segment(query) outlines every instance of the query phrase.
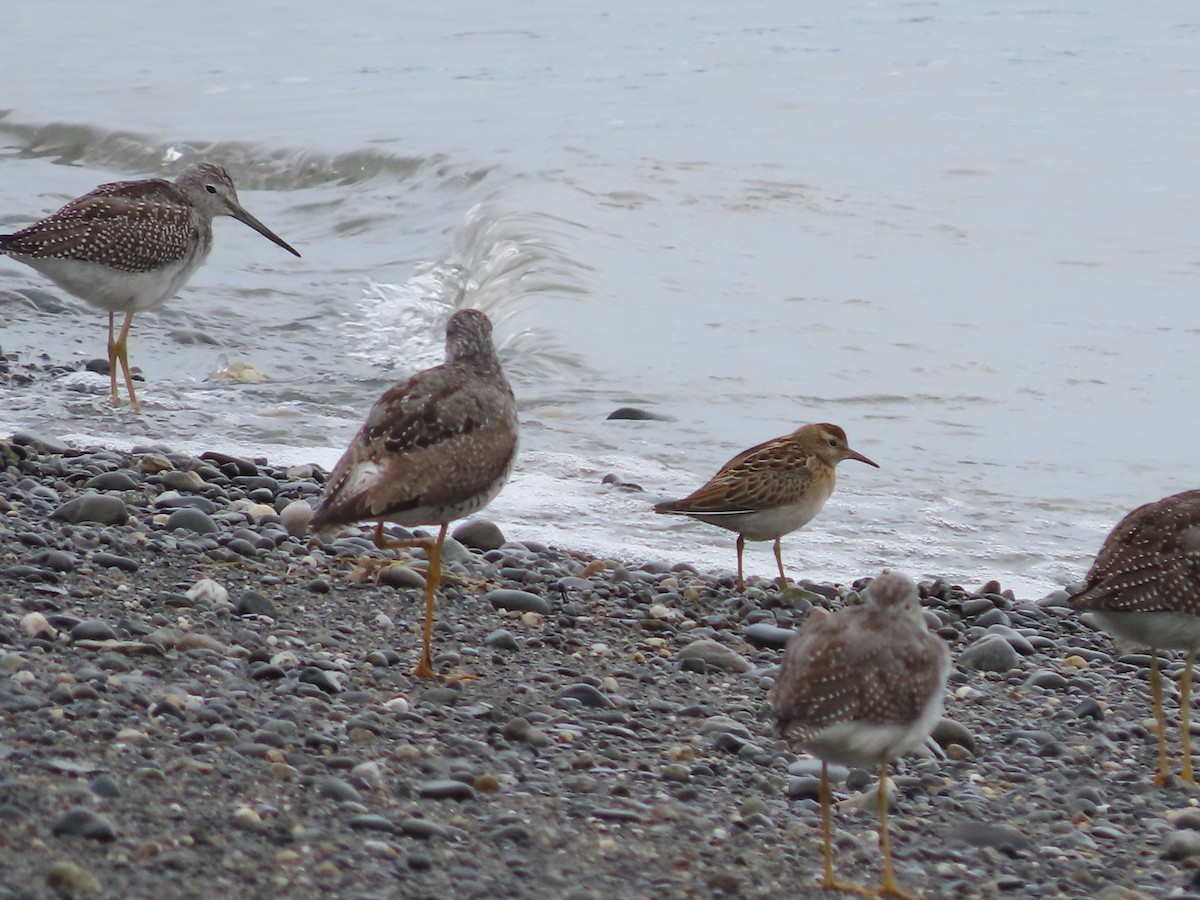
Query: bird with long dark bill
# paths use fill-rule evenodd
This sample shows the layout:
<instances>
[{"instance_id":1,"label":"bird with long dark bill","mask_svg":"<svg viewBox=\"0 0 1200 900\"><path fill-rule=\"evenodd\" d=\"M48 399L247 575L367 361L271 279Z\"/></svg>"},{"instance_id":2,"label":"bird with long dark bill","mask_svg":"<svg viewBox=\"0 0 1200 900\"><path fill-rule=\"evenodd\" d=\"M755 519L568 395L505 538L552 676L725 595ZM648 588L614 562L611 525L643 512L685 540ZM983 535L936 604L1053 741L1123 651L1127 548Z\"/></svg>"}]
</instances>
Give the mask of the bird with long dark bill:
<instances>
[{"instance_id":1,"label":"bird with long dark bill","mask_svg":"<svg viewBox=\"0 0 1200 900\"><path fill-rule=\"evenodd\" d=\"M202 163L187 167L174 182L158 178L107 183L69 202L55 213L13 234L0 235L0 252L36 270L69 293L108 312L108 356L111 406L120 406L117 383L118 365L122 372L131 407L140 409L129 364L127 342L134 314L157 307L179 291L208 257L213 244L212 221L217 216L231 216L299 258L300 254L242 207L229 174L218 164ZM115 330L115 313L125 313L119 335Z\"/></svg>"}]
</instances>

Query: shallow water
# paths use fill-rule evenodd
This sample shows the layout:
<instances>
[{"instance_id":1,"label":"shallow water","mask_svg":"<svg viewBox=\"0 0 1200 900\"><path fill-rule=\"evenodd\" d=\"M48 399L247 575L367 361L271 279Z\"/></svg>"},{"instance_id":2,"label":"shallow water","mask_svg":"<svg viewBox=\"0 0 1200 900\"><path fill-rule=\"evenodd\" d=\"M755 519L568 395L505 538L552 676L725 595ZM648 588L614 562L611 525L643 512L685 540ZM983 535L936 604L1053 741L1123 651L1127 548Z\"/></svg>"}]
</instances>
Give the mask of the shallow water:
<instances>
[{"instance_id":1,"label":"shallow water","mask_svg":"<svg viewBox=\"0 0 1200 900\"><path fill-rule=\"evenodd\" d=\"M185 162L208 157L229 166L246 207L305 255L298 261L231 220L218 221L214 254L176 299L136 319L129 354L147 376L142 417L106 408L107 379L77 374L3 392L0 430L33 429L78 440L220 448L332 464L377 395L399 377L440 360L443 323L456 304L487 309L522 406L523 453L514 479L489 512L510 535L598 552L732 567L732 537L718 529L650 514L652 500L689 492L736 451L810 421L835 421L882 470L845 463L838 491L817 520L783 542L789 571L841 582L886 565L974 584L991 577L1032 596L1081 577L1106 532L1130 507L1196 485L1198 292L1193 212L1200 206L1193 151L1200 136L1200 18L1183 2L1128 9L1076 2L1024 8L1010 4L805 4L803 19L784 4L610 4L606 11L545 4L461 4L415 17L384 4L355 4L330 21L326 4L206 4L193 21L169 22L157 4L126 3L119 54L102 38L115 24L93 3L24 4L6 23L6 96L0 122L0 228L17 229L103 181L175 171ZM0 346L66 363L103 356L103 316L17 264L0 260ZM622 404L655 410L666 421L605 421ZM218 375L242 361L270 380L244 384ZM747 553L750 573L774 570L767 544ZM646 488L635 494L600 484L608 472Z\"/></svg>"}]
</instances>

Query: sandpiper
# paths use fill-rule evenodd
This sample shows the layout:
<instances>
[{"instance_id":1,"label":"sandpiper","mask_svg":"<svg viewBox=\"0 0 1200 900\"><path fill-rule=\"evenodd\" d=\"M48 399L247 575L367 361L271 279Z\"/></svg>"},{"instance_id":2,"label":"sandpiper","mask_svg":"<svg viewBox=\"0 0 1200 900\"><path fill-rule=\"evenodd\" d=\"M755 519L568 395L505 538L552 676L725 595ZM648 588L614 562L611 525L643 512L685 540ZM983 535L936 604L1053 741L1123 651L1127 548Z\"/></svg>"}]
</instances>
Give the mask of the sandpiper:
<instances>
[{"instance_id":1,"label":"sandpiper","mask_svg":"<svg viewBox=\"0 0 1200 900\"><path fill-rule=\"evenodd\" d=\"M738 591L744 590L743 555L745 541L773 540L781 588L787 585L781 554L781 537L804 526L818 513L834 491L836 481L835 468L842 460L853 459L878 468L878 464L849 447L845 432L837 425L822 423L802 426L793 433L770 440L742 452L723 465L710 481L685 498L657 503L654 508L657 513L684 515L737 532Z\"/></svg>"},{"instance_id":2,"label":"sandpiper","mask_svg":"<svg viewBox=\"0 0 1200 900\"><path fill-rule=\"evenodd\" d=\"M214 163L203 163L186 168L173 183L159 178L107 183L72 201L48 217L13 234L0 235L0 252L37 270L65 290L92 305L108 311L108 358L110 373L110 404L118 407L117 364L121 365L132 408L140 408L128 362L127 340L134 313L154 308L178 292L207 257L212 247L212 219L217 216L233 216L297 257L299 253L243 208L227 171ZM119 337L114 334L116 312L126 313Z\"/></svg>"},{"instance_id":3,"label":"sandpiper","mask_svg":"<svg viewBox=\"0 0 1200 900\"><path fill-rule=\"evenodd\" d=\"M793 745L822 759L820 790L824 862L823 888L863 892L861 886L837 881L833 871L830 816L831 792L828 776L828 762L875 769L879 775L880 842L884 879L880 894L906 897L897 885L893 873L887 817L886 785L889 760L921 746L942 714L944 688L951 664L946 642L929 632L918 599L918 591L911 578L886 571L868 585L865 604L845 608L817 619L810 618L789 640L770 697L780 734Z\"/></svg>"},{"instance_id":4,"label":"sandpiper","mask_svg":"<svg viewBox=\"0 0 1200 900\"><path fill-rule=\"evenodd\" d=\"M422 657L413 675L433 678L431 650L435 592L440 580L442 549L449 522L480 511L500 492L512 469L518 446L518 418L514 396L494 350L490 319L478 310L461 310L452 314L447 325L445 363L418 373L384 393L371 409L365 422L329 476L321 504L310 525L315 533L366 520L375 520L374 543L381 549L422 545L427 551L429 560L425 586L425 615ZM384 521L409 526L440 526L437 538L387 539L382 531Z\"/></svg>"},{"instance_id":5,"label":"sandpiper","mask_svg":"<svg viewBox=\"0 0 1200 900\"><path fill-rule=\"evenodd\" d=\"M1163 689L1157 654L1158 649L1187 650L1186 667L1181 678L1181 707L1182 779L1195 786L1190 747L1190 704L1193 668L1200 642L1200 490L1190 490L1138 507L1123 518L1107 537L1086 578L1083 589L1069 601L1074 610L1090 613L1101 627L1127 642L1150 647L1150 688L1157 733L1159 765L1155 783L1163 786L1171 776L1166 747L1166 719L1163 703Z\"/></svg>"}]
</instances>

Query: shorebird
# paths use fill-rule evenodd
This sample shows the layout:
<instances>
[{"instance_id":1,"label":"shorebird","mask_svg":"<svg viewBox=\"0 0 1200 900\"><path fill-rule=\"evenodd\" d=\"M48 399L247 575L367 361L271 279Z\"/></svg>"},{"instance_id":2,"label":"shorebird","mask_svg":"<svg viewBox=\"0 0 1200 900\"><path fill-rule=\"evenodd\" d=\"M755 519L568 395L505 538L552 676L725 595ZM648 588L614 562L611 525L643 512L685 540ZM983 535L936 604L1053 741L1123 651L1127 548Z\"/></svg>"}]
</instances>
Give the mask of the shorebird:
<instances>
[{"instance_id":1,"label":"shorebird","mask_svg":"<svg viewBox=\"0 0 1200 900\"><path fill-rule=\"evenodd\" d=\"M744 590L743 555L745 541L773 540L781 587L787 584L781 554L781 537L807 524L821 509L835 489L837 464L850 458L878 468L878 464L849 447L845 432L837 425L822 423L802 426L793 433L770 440L742 452L723 465L710 481L685 498L657 503L654 508L657 513L686 515L703 522L737 532L738 591Z\"/></svg>"},{"instance_id":2,"label":"shorebird","mask_svg":"<svg viewBox=\"0 0 1200 900\"><path fill-rule=\"evenodd\" d=\"M828 762L877 769L881 852L884 878L881 895L908 896L897 886L893 872L887 816L886 786L889 761L922 745L942 714L944 688L951 664L946 642L929 632L919 604L916 584L903 574L885 572L869 584L864 605L848 607L818 619L809 618L789 640L770 698L780 734L790 743L822 760L820 789L824 865L822 888L866 893L862 887L834 879L830 819L831 793L828 776Z\"/></svg>"},{"instance_id":3,"label":"shorebird","mask_svg":"<svg viewBox=\"0 0 1200 900\"><path fill-rule=\"evenodd\" d=\"M66 291L92 305L108 311L108 353L111 406L118 407L117 366L121 368L132 408L140 409L128 363L127 340L134 313L155 308L176 293L206 259L212 247L212 219L228 215L249 226L295 256L301 255L242 207L230 177L223 168L210 162L187 167L173 183L159 178L107 183L73 200L48 217L13 234L0 235L0 252L35 269ZM116 312L126 313L118 337L114 333Z\"/></svg>"},{"instance_id":4,"label":"shorebird","mask_svg":"<svg viewBox=\"0 0 1200 900\"><path fill-rule=\"evenodd\" d=\"M1083 589L1069 601L1075 611L1090 612L1100 626L1123 640L1150 648L1150 688L1158 741L1158 772L1154 783L1164 785L1170 776L1166 745L1166 719L1163 703L1163 686L1157 658L1157 649L1187 650L1186 667L1181 678L1181 708L1182 780L1194 785L1189 729L1193 667L1200 643L1200 490L1188 490L1139 507L1124 517L1107 537L1086 578Z\"/></svg>"},{"instance_id":5,"label":"shorebird","mask_svg":"<svg viewBox=\"0 0 1200 900\"><path fill-rule=\"evenodd\" d=\"M367 520L375 520L374 544L381 549L421 546L429 552L425 589L425 616L422 657L413 675L433 678L431 650L435 592L440 580L442 550L449 522L480 511L500 492L512 469L518 446L518 418L513 392L504 375L493 345L490 319L478 310L460 310L449 317L444 364L419 372L388 390L375 402L365 422L329 476L321 504L310 524L314 533ZM384 521L409 526L440 526L437 538L388 539L383 532Z\"/></svg>"}]
</instances>

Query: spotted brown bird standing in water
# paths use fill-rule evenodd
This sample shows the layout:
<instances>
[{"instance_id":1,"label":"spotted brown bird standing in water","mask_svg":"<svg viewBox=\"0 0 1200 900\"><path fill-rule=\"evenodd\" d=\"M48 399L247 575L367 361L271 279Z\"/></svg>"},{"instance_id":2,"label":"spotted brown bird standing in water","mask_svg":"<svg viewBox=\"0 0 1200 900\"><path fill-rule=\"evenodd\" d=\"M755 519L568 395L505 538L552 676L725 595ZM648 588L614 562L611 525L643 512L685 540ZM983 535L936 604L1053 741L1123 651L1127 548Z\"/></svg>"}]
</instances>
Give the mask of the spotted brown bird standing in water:
<instances>
[{"instance_id":1,"label":"spotted brown bird standing in water","mask_svg":"<svg viewBox=\"0 0 1200 900\"><path fill-rule=\"evenodd\" d=\"M781 588L787 585L781 555L781 537L807 524L820 510L832 494L836 483L836 465L850 458L878 468L876 463L849 447L845 432L837 424L806 424L791 434L773 439L744 451L725 463L709 482L685 498L657 503L654 508L657 513L684 515L737 533L738 591L744 590L743 555L745 541L773 540Z\"/></svg>"},{"instance_id":2,"label":"spotted brown bird standing in water","mask_svg":"<svg viewBox=\"0 0 1200 900\"><path fill-rule=\"evenodd\" d=\"M1086 578L1083 590L1069 600L1074 610L1090 613L1101 627L1129 643L1150 647L1150 686L1158 743L1158 770L1155 783L1163 786L1171 776L1166 747L1166 720L1157 653L1159 649L1187 650L1186 666L1181 679L1181 707L1182 780L1195 786L1189 732L1193 668L1200 642L1200 490L1190 490L1138 507L1123 518L1107 537Z\"/></svg>"},{"instance_id":3,"label":"spotted brown bird standing in water","mask_svg":"<svg viewBox=\"0 0 1200 900\"><path fill-rule=\"evenodd\" d=\"M301 255L242 207L230 177L223 168L210 162L187 167L173 183L159 178L107 183L72 201L48 217L13 234L0 235L0 252L40 272L66 291L92 305L108 311L108 353L111 406L120 406L117 385L118 364L122 369L131 407L140 409L128 363L127 340L134 313L155 308L180 290L209 255L213 243L212 222L216 216L231 216L296 256ZM119 337L114 334L116 312L126 313Z\"/></svg>"},{"instance_id":4,"label":"spotted brown bird standing in water","mask_svg":"<svg viewBox=\"0 0 1200 900\"><path fill-rule=\"evenodd\" d=\"M449 522L482 510L501 490L511 473L518 446L518 416L513 394L493 347L491 322L483 312L469 309L454 313L447 324L445 363L416 374L385 392L374 405L363 425L329 476L321 505L310 522L316 533L366 520L375 520L374 543L382 549L409 546L425 547L429 557L425 588L425 616L422 657L413 675L433 678L431 651L435 593L440 580L442 549ZM409 526L439 526L438 537L389 540L383 534L384 521Z\"/></svg>"},{"instance_id":5,"label":"spotted brown bird standing in water","mask_svg":"<svg viewBox=\"0 0 1200 900\"><path fill-rule=\"evenodd\" d=\"M886 785L889 760L921 746L942 714L944 688L951 664L947 644L929 631L919 604L917 586L905 575L886 572L870 582L863 605L848 607L818 619L808 618L789 640L770 697L779 732L791 745L821 758L821 798L825 889L868 893L861 887L835 880L832 861L831 792L828 777L828 762L873 769L879 774L880 843L884 877L881 895L908 897L897 885L893 873L887 817Z\"/></svg>"}]
</instances>

